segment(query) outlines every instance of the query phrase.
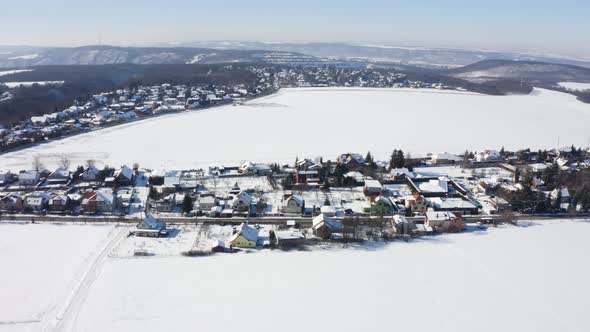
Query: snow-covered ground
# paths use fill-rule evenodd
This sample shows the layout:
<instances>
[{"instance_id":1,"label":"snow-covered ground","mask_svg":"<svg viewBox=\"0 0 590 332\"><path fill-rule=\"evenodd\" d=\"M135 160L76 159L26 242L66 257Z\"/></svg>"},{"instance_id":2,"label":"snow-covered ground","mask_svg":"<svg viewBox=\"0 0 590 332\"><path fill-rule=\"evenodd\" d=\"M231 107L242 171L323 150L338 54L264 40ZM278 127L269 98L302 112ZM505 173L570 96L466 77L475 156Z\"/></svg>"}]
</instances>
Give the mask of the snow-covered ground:
<instances>
[{"instance_id":1,"label":"snow-covered ground","mask_svg":"<svg viewBox=\"0 0 590 332\"><path fill-rule=\"evenodd\" d=\"M0 71L0 77L2 76L6 76L15 74L25 72L29 72L34 70L32 69L21 69L19 70L14 70Z\"/></svg>"},{"instance_id":2,"label":"snow-covered ground","mask_svg":"<svg viewBox=\"0 0 590 332\"><path fill-rule=\"evenodd\" d=\"M131 259L109 258L81 305L74 308L64 319L63 331L178 331L196 328L200 330L287 331L379 331L395 329L409 331L586 331L590 329L586 314L590 301L590 268L587 257L590 247L587 235L590 231L590 222L554 221L523 228L505 227L483 231L423 238L409 243L398 242L384 246L380 245L321 251L291 252L265 251L253 254L224 254L201 258L173 257L154 257Z\"/></svg>"},{"instance_id":3,"label":"snow-covered ground","mask_svg":"<svg viewBox=\"0 0 590 332\"><path fill-rule=\"evenodd\" d=\"M369 149L377 158L388 159L394 147L416 155L431 152L461 153L467 149L501 148L512 149L527 147L534 149L553 147L559 139L565 145L586 146L589 138L590 106L579 101L572 95L537 88L528 96L491 96L464 92L418 89L303 88L299 89L285 89L274 95L251 101L241 106L228 106L178 114L173 114L100 130L3 155L0 159L0 168L15 170L29 167L34 156L39 155L47 167L56 166L62 154L67 154L72 163L82 164L89 159L113 166L138 162L143 167L172 169L202 167L214 164L238 164L247 160L293 162L296 158L323 156L333 160L339 153L350 152L366 153Z\"/></svg>"},{"instance_id":4,"label":"snow-covered ground","mask_svg":"<svg viewBox=\"0 0 590 332\"><path fill-rule=\"evenodd\" d=\"M12 57L8 58L8 60L30 60L35 59L41 56L39 55L41 54L27 54L29 55L24 55Z\"/></svg>"},{"instance_id":5,"label":"snow-covered ground","mask_svg":"<svg viewBox=\"0 0 590 332\"><path fill-rule=\"evenodd\" d=\"M572 90L582 91L585 90L590 90L590 83L567 82L566 82L560 82L559 85L567 89Z\"/></svg>"},{"instance_id":6,"label":"snow-covered ground","mask_svg":"<svg viewBox=\"0 0 590 332\"><path fill-rule=\"evenodd\" d=\"M40 224L0 224L0 301L0 331L39 331L46 327L51 326L54 319L62 313L78 284L101 251L117 229L113 226L105 226Z\"/></svg>"},{"instance_id":7,"label":"snow-covered ground","mask_svg":"<svg viewBox=\"0 0 590 332\"><path fill-rule=\"evenodd\" d=\"M29 82L0 82L0 84L6 85L6 86L10 88L23 87L28 87L32 86L36 84L41 85L61 85L65 82L63 81L33 81Z\"/></svg>"}]
</instances>

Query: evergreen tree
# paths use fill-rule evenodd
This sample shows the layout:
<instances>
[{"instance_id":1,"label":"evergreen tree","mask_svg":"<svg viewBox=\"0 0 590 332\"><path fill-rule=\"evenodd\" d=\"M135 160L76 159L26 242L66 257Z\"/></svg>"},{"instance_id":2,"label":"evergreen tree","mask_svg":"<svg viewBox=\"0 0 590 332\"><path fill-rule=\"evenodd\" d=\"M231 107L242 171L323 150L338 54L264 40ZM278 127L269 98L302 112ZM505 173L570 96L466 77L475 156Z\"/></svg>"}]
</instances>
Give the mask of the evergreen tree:
<instances>
[{"instance_id":1,"label":"evergreen tree","mask_svg":"<svg viewBox=\"0 0 590 332\"><path fill-rule=\"evenodd\" d=\"M389 168L392 169L396 168L396 162L398 153L397 149L395 149L392 154L390 159Z\"/></svg>"},{"instance_id":2,"label":"evergreen tree","mask_svg":"<svg viewBox=\"0 0 590 332\"><path fill-rule=\"evenodd\" d=\"M365 162L368 166L373 167L374 165L374 161L372 156L370 152L371 151L367 152L367 154L365 158Z\"/></svg>"},{"instance_id":3,"label":"evergreen tree","mask_svg":"<svg viewBox=\"0 0 590 332\"><path fill-rule=\"evenodd\" d=\"M294 174L293 173L289 173L281 182L282 187L285 189L290 189L295 185L296 179Z\"/></svg>"},{"instance_id":4,"label":"evergreen tree","mask_svg":"<svg viewBox=\"0 0 590 332\"><path fill-rule=\"evenodd\" d=\"M182 208L183 206L183 212L185 213L189 213L192 211L193 207L193 201L191 196L189 195L185 195L184 198Z\"/></svg>"},{"instance_id":5,"label":"evergreen tree","mask_svg":"<svg viewBox=\"0 0 590 332\"><path fill-rule=\"evenodd\" d=\"M341 164L337 164L335 168L334 177L335 175L336 182L336 186L340 187L341 186L344 184L344 175L346 172L345 167Z\"/></svg>"},{"instance_id":6,"label":"evergreen tree","mask_svg":"<svg viewBox=\"0 0 590 332\"><path fill-rule=\"evenodd\" d=\"M553 201L551 205L553 211L557 211L557 212L561 210L562 196L561 189L559 188L556 189L558 190L557 197Z\"/></svg>"},{"instance_id":7,"label":"evergreen tree","mask_svg":"<svg viewBox=\"0 0 590 332\"><path fill-rule=\"evenodd\" d=\"M269 233L269 241L271 246L273 247L277 245L277 238L274 230L270 230Z\"/></svg>"},{"instance_id":8,"label":"evergreen tree","mask_svg":"<svg viewBox=\"0 0 590 332\"><path fill-rule=\"evenodd\" d=\"M396 168L403 168L405 165L405 159L403 151L401 149L398 151L397 164Z\"/></svg>"},{"instance_id":9,"label":"evergreen tree","mask_svg":"<svg viewBox=\"0 0 590 332\"><path fill-rule=\"evenodd\" d=\"M577 192L576 197L577 203L580 205L583 212L589 212L590 210L590 186L587 182L582 188L582 189Z\"/></svg>"}]
</instances>

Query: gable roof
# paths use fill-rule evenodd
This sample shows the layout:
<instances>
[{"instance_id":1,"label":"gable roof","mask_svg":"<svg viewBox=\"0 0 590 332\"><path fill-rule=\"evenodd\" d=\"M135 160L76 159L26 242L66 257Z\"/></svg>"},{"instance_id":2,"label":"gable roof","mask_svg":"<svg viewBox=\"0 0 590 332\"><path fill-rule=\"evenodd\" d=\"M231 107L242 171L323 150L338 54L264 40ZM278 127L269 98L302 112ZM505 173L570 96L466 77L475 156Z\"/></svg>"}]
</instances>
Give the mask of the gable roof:
<instances>
[{"instance_id":1,"label":"gable roof","mask_svg":"<svg viewBox=\"0 0 590 332\"><path fill-rule=\"evenodd\" d=\"M125 165L123 165L123 166L115 171L114 175L117 179L117 177L122 176L129 180L132 180L133 176L133 170L127 166Z\"/></svg>"},{"instance_id":2,"label":"gable roof","mask_svg":"<svg viewBox=\"0 0 590 332\"><path fill-rule=\"evenodd\" d=\"M247 240L255 242L258 240L258 229L255 228L248 225L248 223L242 223L237 233L232 236L231 241L235 240L237 238L241 235Z\"/></svg>"},{"instance_id":3,"label":"gable roof","mask_svg":"<svg viewBox=\"0 0 590 332\"><path fill-rule=\"evenodd\" d=\"M137 228L144 229L160 230L164 228L165 228L165 223L156 219L153 215L149 214L147 214L143 220L137 226Z\"/></svg>"},{"instance_id":4,"label":"gable roof","mask_svg":"<svg viewBox=\"0 0 590 332\"><path fill-rule=\"evenodd\" d=\"M327 216L323 214L320 214L313 219L313 224L312 229L316 229L324 225L330 229L334 231L340 231L343 229L343 225L340 221L334 220Z\"/></svg>"}]
</instances>

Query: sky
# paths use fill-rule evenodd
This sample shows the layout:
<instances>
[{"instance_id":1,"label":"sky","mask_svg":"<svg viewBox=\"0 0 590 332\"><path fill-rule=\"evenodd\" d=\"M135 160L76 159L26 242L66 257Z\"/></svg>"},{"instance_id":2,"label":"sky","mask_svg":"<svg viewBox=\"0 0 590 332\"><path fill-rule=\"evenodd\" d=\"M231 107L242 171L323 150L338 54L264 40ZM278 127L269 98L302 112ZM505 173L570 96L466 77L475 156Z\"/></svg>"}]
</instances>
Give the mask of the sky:
<instances>
[{"instance_id":1,"label":"sky","mask_svg":"<svg viewBox=\"0 0 590 332\"><path fill-rule=\"evenodd\" d=\"M209 40L256 41L334 42L404 46L449 47L511 51L552 53L590 58L590 0L584 0L444 0L353 0L326 1L316 0L207 0L93 0L33 0L5 1L0 6L0 45L73 46L103 44L134 46Z\"/></svg>"}]
</instances>

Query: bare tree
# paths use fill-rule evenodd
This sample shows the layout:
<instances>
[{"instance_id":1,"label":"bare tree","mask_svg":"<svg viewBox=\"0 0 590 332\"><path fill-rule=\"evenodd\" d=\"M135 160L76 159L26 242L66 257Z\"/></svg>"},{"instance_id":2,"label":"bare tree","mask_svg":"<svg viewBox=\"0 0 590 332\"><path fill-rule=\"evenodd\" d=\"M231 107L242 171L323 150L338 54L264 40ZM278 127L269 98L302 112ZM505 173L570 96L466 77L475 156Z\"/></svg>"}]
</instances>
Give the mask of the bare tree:
<instances>
[{"instance_id":1,"label":"bare tree","mask_svg":"<svg viewBox=\"0 0 590 332\"><path fill-rule=\"evenodd\" d=\"M39 155L35 155L33 159L32 165L32 169L37 172L40 173L44 170L44 166L42 162L41 158Z\"/></svg>"},{"instance_id":2,"label":"bare tree","mask_svg":"<svg viewBox=\"0 0 590 332\"><path fill-rule=\"evenodd\" d=\"M60 165L58 166L65 170L68 170L70 166L71 163L67 155L66 156L65 154L60 156L58 164Z\"/></svg>"}]
</instances>

